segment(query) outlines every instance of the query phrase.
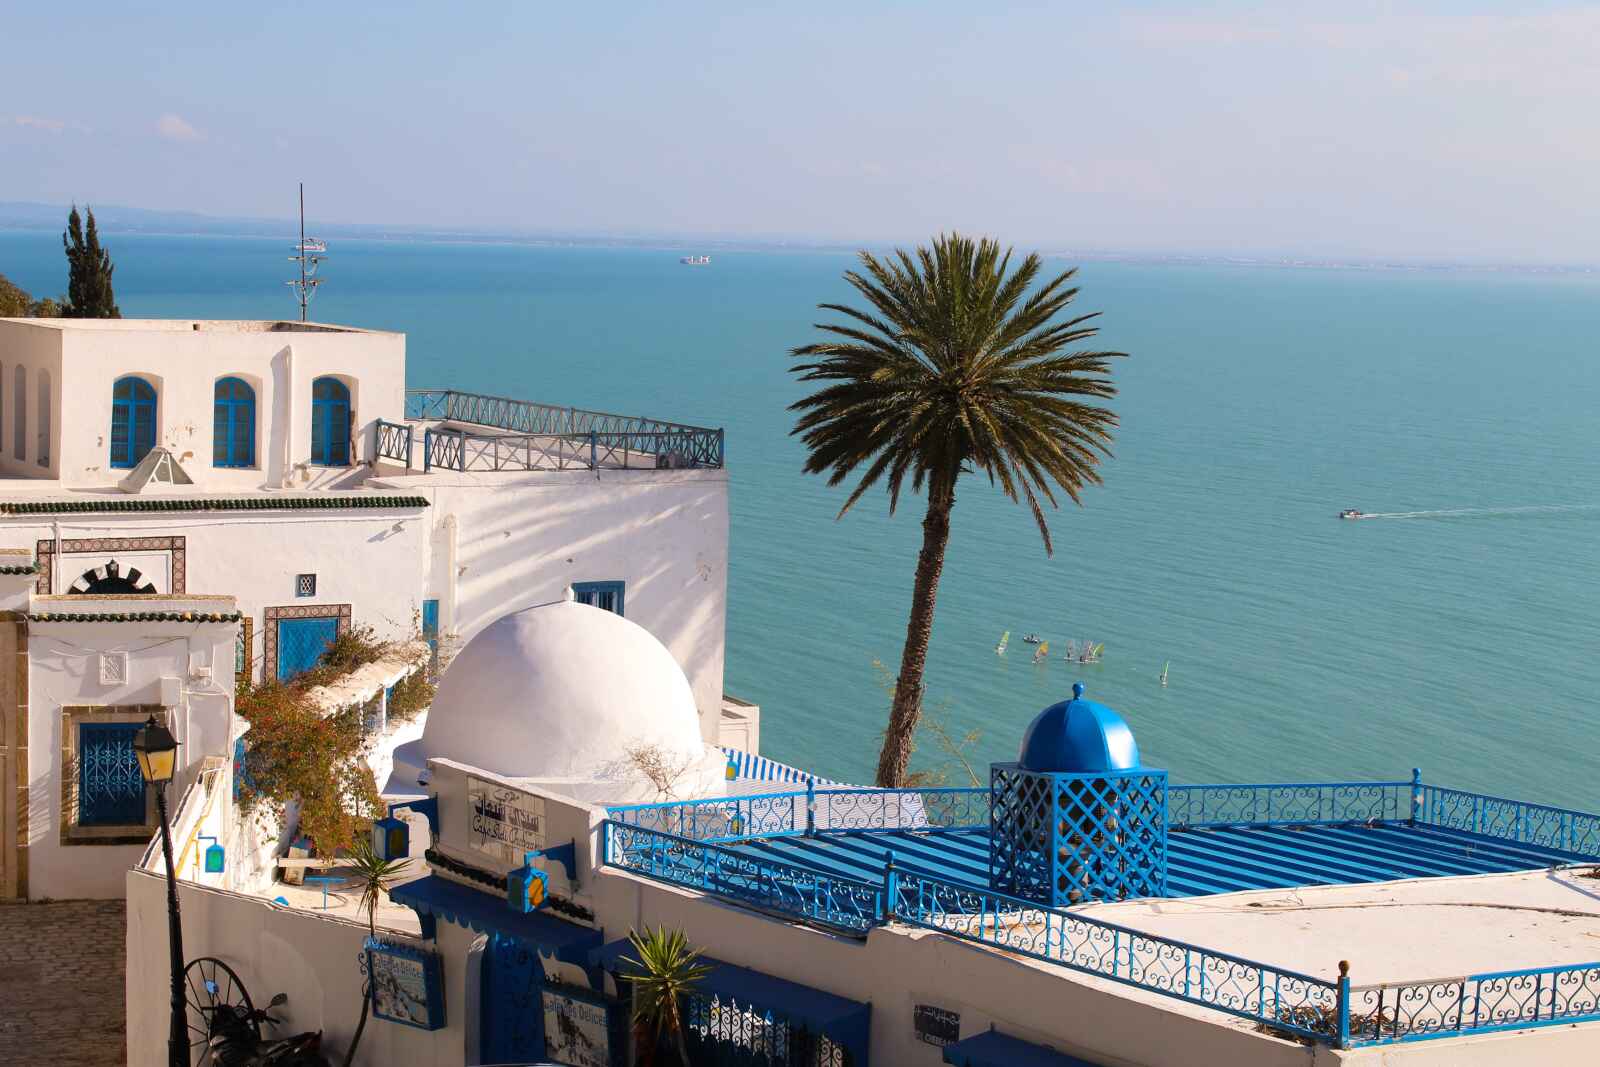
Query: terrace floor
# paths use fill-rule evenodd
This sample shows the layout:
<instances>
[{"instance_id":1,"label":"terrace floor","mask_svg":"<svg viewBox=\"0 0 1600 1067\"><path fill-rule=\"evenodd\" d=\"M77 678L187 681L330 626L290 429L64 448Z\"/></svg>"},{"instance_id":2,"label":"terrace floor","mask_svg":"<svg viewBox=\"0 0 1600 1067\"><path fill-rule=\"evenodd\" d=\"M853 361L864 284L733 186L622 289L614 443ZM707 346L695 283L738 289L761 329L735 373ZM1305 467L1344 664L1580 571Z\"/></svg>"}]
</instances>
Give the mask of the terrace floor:
<instances>
[{"instance_id":1,"label":"terrace floor","mask_svg":"<svg viewBox=\"0 0 1600 1067\"><path fill-rule=\"evenodd\" d=\"M1531 871L1586 861L1585 856L1434 826L1381 823L1300 826L1230 827L1174 831L1169 835L1168 898L1181 898L1254 890L1362 884L1412 879ZM758 839L736 846L768 858L834 875L881 883L887 852L892 849L898 866L982 886L988 883L988 832L983 829L923 833L904 831L829 834Z\"/></svg>"}]
</instances>

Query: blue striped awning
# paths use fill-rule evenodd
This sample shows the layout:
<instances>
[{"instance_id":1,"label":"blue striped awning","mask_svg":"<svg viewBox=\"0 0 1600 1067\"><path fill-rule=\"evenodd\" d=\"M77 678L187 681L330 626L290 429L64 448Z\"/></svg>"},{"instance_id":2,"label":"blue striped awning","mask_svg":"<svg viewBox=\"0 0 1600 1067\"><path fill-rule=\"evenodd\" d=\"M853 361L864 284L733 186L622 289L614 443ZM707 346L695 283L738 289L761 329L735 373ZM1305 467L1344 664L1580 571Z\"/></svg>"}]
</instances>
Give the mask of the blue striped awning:
<instances>
[{"instance_id":1,"label":"blue striped awning","mask_svg":"<svg viewBox=\"0 0 1600 1067\"><path fill-rule=\"evenodd\" d=\"M814 779L816 786L832 787L840 784L829 780L817 778L799 769L772 759L739 749L724 747L724 751L735 765L740 780L788 782L803 786L808 779Z\"/></svg>"},{"instance_id":2,"label":"blue striped awning","mask_svg":"<svg viewBox=\"0 0 1600 1067\"><path fill-rule=\"evenodd\" d=\"M603 943L603 931L568 922L542 912L523 913L511 910L503 895L490 895L433 874L393 888L389 894L392 901L412 908L420 915L428 915L487 934L500 934L534 947L540 952L579 966L588 966L591 953Z\"/></svg>"},{"instance_id":3,"label":"blue striped awning","mask_svg":"<svg viewBox=\"0 0 1600 1067\"><path fill-rule=\"evenodd\" d=\"M943 1062L960 1067L1101 1067L1090 1061L1058 1052L1053 1049L1008 1036L991 1029L944 1047Z\"/></svg>"}]
</instances>

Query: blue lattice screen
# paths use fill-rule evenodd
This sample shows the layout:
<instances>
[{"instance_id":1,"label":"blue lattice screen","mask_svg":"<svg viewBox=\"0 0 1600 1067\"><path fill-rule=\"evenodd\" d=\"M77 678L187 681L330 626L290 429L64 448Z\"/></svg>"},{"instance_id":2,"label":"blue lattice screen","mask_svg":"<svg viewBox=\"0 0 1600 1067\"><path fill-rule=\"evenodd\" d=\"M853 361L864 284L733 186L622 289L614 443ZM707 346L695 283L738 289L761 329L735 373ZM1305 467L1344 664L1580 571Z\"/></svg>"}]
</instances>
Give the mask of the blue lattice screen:
<instances>
[{"instance_id":1,"label":"blue lattice screen","mask_svg":"<svg viewBox=\"0 0 1600 1067\"><path fill-rule=\"evenodd\" d=\"M1131 771L1078 774L1029 772L1012 763L991 766L991 831L990 878L996 890L1052 906L1064 906L1090 900L1123 900L1165 895L1167 873L1166 772L1142 767Z\"/></svg>"},{"instance_id":2,"label":"blue lattice screen","mask_svg":"<svg viewBox=\"0 0 1600 1067\"><path fill-rule=\"evenodd\" d=\"M139 723L85 723L78 724L78 826L142 825L146 820L145 784L132 748L134 737L143 726Z\"/></svg>"},{"instance_id":3,"label":"blue lattice screen","mask_svg":"<svg viewBox=\"0 0 1600 1067\"><path fill-rule=\"evenodd\" d=\"M284 619L278 621L277 664L277 676L282 682L293 678L315 666L324 650L336 639L338 631L338 619L331 617Z\"/></svg>"}]
</instances>

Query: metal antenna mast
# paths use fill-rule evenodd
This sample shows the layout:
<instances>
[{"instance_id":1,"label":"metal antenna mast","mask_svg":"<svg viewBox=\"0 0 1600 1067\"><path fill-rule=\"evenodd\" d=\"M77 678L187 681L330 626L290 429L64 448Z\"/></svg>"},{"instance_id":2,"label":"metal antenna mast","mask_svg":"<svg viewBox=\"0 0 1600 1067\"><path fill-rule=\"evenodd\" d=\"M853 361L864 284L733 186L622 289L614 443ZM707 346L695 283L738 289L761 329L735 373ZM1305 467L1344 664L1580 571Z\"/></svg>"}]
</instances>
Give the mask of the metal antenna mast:
<instances>
[{"instance_id":1,"label":"metal antenna mast","mask_svg":"<svg viewBox=\"0 0 1600 1067\"><path fill-rule=\"evenodd\" d=\"M302 322L307 321L307 308L321 283L321 279L316 277L317 269L326 257L326 242L315 238L307 238L305 234L304 188L303 182L299 184L300 228L300 237L295 249L297 255L288 258L298 264L299 277L286 283L295 291L299 302Z\"/></svg>"}]
</instances>

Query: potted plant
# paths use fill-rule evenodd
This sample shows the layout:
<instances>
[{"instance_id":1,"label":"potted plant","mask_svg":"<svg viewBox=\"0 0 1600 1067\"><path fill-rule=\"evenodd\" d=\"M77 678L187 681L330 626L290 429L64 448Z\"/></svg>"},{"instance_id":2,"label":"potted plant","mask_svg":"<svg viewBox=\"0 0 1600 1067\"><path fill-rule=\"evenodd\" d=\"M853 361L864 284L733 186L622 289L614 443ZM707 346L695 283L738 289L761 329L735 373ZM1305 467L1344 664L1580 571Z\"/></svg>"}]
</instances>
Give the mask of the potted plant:
<instances>
[{"instance_id":1,"label":"potted plant","mask_svg":"<svg viewBox=\"0 0 1600 1067\"><path fill-rule=\"evenodd\" d=\"M629 936L634 952L634 957L623 956L621 962L632 970L619 976L632 985L633 1021L642 1064L654 1064L656 1052L662 1043L670 1040L682 1067L691 1067L684 1032L683 1008L685 999L711 969L700 961L700 952L691 948L685 934L680 930L669 931L661 927L643 934L631 930Z\"/></svg>"}]
</instances>

